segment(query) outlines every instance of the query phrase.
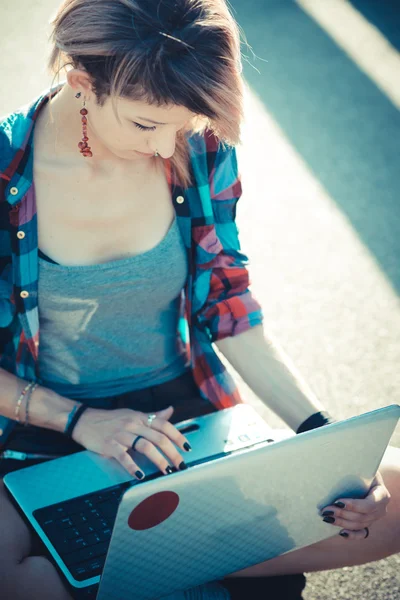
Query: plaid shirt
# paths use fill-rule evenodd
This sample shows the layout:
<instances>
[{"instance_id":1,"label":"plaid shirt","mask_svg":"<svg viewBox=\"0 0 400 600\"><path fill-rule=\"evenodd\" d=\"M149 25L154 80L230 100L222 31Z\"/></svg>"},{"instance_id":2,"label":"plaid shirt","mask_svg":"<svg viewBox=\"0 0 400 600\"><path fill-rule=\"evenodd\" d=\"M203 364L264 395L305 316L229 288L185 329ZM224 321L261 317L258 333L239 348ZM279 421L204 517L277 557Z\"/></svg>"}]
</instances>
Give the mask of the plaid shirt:
<instances>
[{"instance_id":1,"label":"plaid shirt","mask_svg":"<svg viewBox=\"0 0 400 600\"><path fill-rule=\"evenodd\" d=\"M261 309L249 290L249 279L246 267L247 257L241 253L235 221L236 204L241 194L235 148L222 146L210 131L188 137L190 148L190 166L195 184L183 190L175 181L169 160L163 161L181 234L187 251L189 274L182 295L178 341L186 346L194 378L202 396L208 399L219 409L229 407L241 401L236 385L213 349L212 342L240 333L263 322ZM45 92L31 104L4 118L0 123L0 367L24 379L39 381L38 364L40 329L38 305L38 239L36 209L32 192L33 174L33 130L40 109L60 88L56 87ZM0 446L4 443L15 421L0 416Z\"/></svg>"}]
</instances>

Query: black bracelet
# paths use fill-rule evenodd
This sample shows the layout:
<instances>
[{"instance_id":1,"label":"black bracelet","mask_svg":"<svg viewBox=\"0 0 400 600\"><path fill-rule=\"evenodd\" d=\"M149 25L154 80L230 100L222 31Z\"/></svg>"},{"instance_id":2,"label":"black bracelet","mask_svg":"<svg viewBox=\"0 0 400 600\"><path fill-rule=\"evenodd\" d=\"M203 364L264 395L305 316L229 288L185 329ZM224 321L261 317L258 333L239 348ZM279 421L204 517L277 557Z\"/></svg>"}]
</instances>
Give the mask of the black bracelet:
<instances>
[{"instance_id":1,"label":"black bracelet","mask_svg":"<svg viewBox=\"0 0 400 600\"><path fill-rule=\"evenodd\" d=\"M75 427L79 419L84 411L90 407L87 405L82 404L76 411L71 420L68 424L64 432L64 433L67 437L72 439L72 434Z\"/></svg>"},{"instance_id":2,"label":"black bracelet","mask_svg":"<svg viewBox=\"0 0 400 600\"><path fill-rule=\"evenodd\" d=\"M315 413L305 420L298 428L296 432L297 434L305 432L335 422L333 418L329 413L324 411L325 412L319 412Z\"/></svg>"}]
</instances>

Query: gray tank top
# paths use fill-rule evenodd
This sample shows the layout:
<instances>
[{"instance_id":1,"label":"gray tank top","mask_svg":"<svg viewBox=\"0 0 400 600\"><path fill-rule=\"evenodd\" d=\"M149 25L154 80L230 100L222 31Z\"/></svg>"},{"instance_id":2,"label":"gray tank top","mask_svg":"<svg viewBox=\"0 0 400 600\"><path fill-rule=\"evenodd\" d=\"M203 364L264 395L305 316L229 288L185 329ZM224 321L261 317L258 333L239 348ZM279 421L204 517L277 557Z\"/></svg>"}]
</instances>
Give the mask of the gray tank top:
<instances>
[{"instance_id":1,"label":"gray tank top","mask_svg":"<svg viewBox=\"0 0 400 600\"><path fill-rule=\"evenodd\" d=\"M97 398L115 395L160 384L179 376L188 368L187 358L178 347L177 334L180 298L187 276L188 267L185 248L175 219L164 239L151 250L128 258L90 266L63 266L39 257L39 321L40 325L39 368L40 383L62 395L73 398Z\"/></svg>"}]
</instances>

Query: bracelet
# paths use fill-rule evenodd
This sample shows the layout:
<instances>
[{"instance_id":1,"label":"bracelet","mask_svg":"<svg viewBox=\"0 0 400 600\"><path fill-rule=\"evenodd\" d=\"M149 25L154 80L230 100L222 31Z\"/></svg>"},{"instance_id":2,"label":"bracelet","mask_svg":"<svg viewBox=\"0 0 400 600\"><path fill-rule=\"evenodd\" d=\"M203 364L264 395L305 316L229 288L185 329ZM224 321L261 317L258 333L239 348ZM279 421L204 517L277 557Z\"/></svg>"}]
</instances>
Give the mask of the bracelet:
<instances>
[{"instance_id":1,"label":"bracelet","mask_svg":"<svg viewBox=\"0 0 400 600\"><path fill-rule=\"evenodd\" d=\"M72 438L72 434L75 427L80 417L85 410L90 406L82 404L80 405L75 405L68 417L67 424L64 433L67 437Z\"/></svg>"},{"instance_id":2,"label":"bracelet","mask_svg":"<svg viewBox=\"0 0 400 600\"><path fill-rule=\"evenodd\" d=\"M305 432L335 422L332 416L328 412L322 411L313 414L302 423L298 428L296 432L297 434Z\"/></svg>"},{"instance_id":3,"label":"bracelet","mask_svg":"<svg viewBox=\"0 0 400 600\"><path fill-rule=\"evenodd\" d=\"M26 386L21 393L19 398L18 399L15 411L15 420L19 423L21 422L19 416L22 401L25 395L30 389L34 384L34 381L30 381Z\"/></svg>"},{"instance_id":4,"label":"bracelet","mask_svg":"<svg viewBox=\"0 0 400 600\"><path fill-rule=\"evenodd\" d=\"M32 395L35 390L38 386L38 383L35 383L31 388L29 391L26 402L25 409L25 419L24 426L28 426L29 424L29 403L32 397Z\"/></svg>"}]
</instances>

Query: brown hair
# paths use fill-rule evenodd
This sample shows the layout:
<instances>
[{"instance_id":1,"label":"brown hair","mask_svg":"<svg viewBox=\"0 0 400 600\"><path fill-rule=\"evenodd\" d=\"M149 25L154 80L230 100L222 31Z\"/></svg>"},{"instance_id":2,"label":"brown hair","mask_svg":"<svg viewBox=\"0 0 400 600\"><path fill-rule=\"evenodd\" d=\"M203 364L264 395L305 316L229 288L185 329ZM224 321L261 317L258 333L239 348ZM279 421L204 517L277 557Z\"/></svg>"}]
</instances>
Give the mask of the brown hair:
<instances>
[{"instance_id":1,"label":"brown hair","mask_svg":"<svg viewBox=\"0 0 400 600\"><path fill-rule=\"evenodd\" d=\"M178 182L183 186L190 185L188 149L185 133L202 133L207 127L223 142L233 145L238 144L243 113L243 87L240 45L240 31L224 0L64 0L52 22L51 40L53 45L48 65L50 70L55 76L68 65L86 70L90 76L97 102L101 107L110 95L114 106L115 98L120 97L143 101L160 106L170 104L180 105L199 115L190 121L187 128L178 132L175 152L170 161Z\"/></svg>"}]
</instances>

